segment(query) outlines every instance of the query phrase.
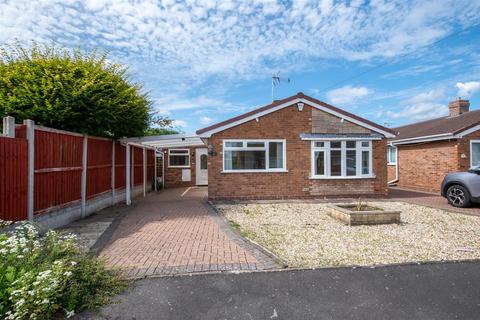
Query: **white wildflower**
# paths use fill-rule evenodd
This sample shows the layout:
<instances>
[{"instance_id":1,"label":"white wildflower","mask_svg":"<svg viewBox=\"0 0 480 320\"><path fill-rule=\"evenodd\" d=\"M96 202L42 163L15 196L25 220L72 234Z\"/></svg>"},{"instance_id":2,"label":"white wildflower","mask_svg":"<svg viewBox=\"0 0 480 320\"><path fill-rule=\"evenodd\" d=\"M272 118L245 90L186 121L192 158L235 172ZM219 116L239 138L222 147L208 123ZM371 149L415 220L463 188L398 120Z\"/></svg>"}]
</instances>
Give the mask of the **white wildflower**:
<instances>
[{"instance_id":1,"label":"white wildflower","mask_svg":"<svg viewBox=\"0 0 480 320\"><path fill-rule=\"evenodd\" d=\"M70 310L72 311L68 311L66 314L66 317L69 318L75 315L75 314L74 310Z\"/></svg>"}]
</instances>

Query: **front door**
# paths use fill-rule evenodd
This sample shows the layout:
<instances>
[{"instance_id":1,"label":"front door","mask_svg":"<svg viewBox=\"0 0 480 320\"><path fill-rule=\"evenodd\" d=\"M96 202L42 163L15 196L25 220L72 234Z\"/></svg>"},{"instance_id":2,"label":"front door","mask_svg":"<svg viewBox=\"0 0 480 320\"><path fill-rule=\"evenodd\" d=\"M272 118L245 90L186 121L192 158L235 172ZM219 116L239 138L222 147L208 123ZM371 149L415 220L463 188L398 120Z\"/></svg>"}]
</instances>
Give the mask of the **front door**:
<instances>
[{"instance_id":1,"label":"front door","mask_svg":"<svg viewBox=\"0 0 480 320\"><path fill-rule=\"evenodd\" d=\"M208 150L205 148L198 148L200 149L196 149L196 185L208 185L208 160L207 156Z\"/></svg>"}]
</instances>

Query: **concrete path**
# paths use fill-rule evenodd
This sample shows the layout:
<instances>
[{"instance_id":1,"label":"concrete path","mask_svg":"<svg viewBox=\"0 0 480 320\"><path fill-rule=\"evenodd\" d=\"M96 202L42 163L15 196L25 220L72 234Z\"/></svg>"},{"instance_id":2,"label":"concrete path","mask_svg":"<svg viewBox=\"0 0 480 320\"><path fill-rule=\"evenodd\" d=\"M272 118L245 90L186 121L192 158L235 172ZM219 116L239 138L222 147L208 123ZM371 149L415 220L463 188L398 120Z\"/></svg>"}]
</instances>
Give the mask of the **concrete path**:
<instances>
[{"instance_id":1,"label":"concrete path","mask_svg":"<svg viewBox=\"0 0 480 320\"><path fill-rule=\"evenodd\" d=\"M261 270L277 268L280 266L259 248L249 243L230 229L225 220L217 214L206 202L207 188L190 188L188 189L168 189L156 194L150 195L138 201L108 230L109 236L103 237L104 247L99 256L105 258L110 267L124 269L128 277L134 278L157 275L166 275L212 271L247 270Z\"/></svg>"},{"instance_id":2,"label":"concrete path","mask_svg":"<svg viewBox=\"0 0 480 320\"><path fill-rule=\"evenodd\" d=\"M480 216L480 206L476 204L469 208L458 208L451 206L445 198L438 194L422 192L394 187L389 187L389 199L396 200L419 205L436 208L448 211L460 213L464 214L475 215Z\"/></svg>"},{"instance_id":3,"label":"concrete path","mask_svg":"<svg viewBox=\"0 0 480 320\"><path fill-rule=\"evenodd\" d=\"M437 319L478 319L480 312L480 263L446 263L438 264L381 267L377 268L348 268L232 274L222 274L200 275L189 277L170 277L146 279L138 281L127 291L118 297L119 303L104 307L96 312L90 311L80 315L79 319L261 319Z\"/></svg>"}]
</instances>

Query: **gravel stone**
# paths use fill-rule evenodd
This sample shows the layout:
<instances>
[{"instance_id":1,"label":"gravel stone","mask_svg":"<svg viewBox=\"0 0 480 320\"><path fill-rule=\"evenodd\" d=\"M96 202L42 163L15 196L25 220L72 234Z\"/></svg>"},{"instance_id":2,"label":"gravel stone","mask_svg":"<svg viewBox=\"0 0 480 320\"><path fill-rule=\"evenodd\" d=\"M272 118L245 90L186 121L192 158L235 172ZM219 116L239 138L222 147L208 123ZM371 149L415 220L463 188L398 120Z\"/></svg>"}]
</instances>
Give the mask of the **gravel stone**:
<instances>
[{"instance_id":1,"label":"gravel stone","mask_svg":"<svg viewBox=\"0 0 480 320\"><path fill-rule=\"evenodd\" d=\"M360 226L347 226L328 216L326 203L225 204L217 205L217 209L226 216L227 220L233 221L232 226L237 226L242 234L265 247L286 261L290 267L319 267L353 265L365 266L383 264L414 262L480 259L480 218L402 202L394 201L390 202L369 202L368 204L386 209L402 211L400 224Z\"/></svg>"}]
</instances>

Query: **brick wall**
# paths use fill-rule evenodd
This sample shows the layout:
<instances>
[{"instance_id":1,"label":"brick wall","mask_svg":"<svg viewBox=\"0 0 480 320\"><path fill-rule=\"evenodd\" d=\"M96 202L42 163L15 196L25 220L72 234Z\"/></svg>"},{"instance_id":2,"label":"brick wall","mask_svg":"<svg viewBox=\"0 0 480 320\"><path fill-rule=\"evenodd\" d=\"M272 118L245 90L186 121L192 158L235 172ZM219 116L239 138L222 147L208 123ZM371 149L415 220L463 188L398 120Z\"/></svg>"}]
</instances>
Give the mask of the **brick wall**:
<instances>
[{"instance_id":1,"label":"brick wall","mask_svg":"<svg viewBox=\"0 0 480 320\"><path fill-rule=\"evenodd\" d=\"M162 150L164 154L165 160L165 188L169 188L186 187L194 186L196 182L196 177L195 173L196 169L195 160L195 153L196 147L189 147L190 153L190 166L187 168L181 168L169 167L168 162L168 149L164 149ZM189 169L191 170L191 181L182 181L182 170ZM188 148L183 147L179 149L186 149Z\"/></svg>"},{"instance_id":2,"label":"brick wall","mask_svg":"<svg viewBox=\"0 0 480 320\"><path fill-rule=\"evenodd\" d=\"M435 192L439 191L442 180L447 173L459 171L459 160L457 148L457 141L439 141L422 144L412 145L402 145L398 146L399 181L398 186L407 188Z\"/></svg>"},{"instance_id":3,"label":"brick wall","mask_svg":"<svg viewBox=\"0 0 480 320\"><path fill-rule=\"evenodd\" d=\"M470 167L470 140L480 140L480 131L478 131L468 135L463 138L458 140L457 145L458 143L458 155L457 153L459 166L457 171L465 171L469 169Z\"/></svg>"},{"instance_id":4,"label":"brick wall","mask_svg":"<svg viewBox=\"0 0 480 320\"><path fill-rule=\"evenodd\" d=\"M386 140L373 142L373 172L377 175L377 179L313 180L309 179L311 167L311 141L300 141L300 134L312 132L312 106L306 105L301 113L298 109L293 105L259 118L258 122L253 120L215 134L209 139L208 144L213 146L217 156L209 156L209 199L257 199L268 198L272 199L332 196L385 195L387 174L386 163ZM223 164L222 143L224 139L286 139L287 159L287 172L277 173L222 173ZM335 123L344 126L338 117Z\"/></svg>"},{"instance_id":5,"label":"brick wall","mask_svg":"<svg viewBox=\"0 0 480 320\"><path fill-rule=\"evenodd\" d=\"M391 181L396 179L396 166L394 165L387 165L387 181Z\"/></svg>"}]
</instances>

